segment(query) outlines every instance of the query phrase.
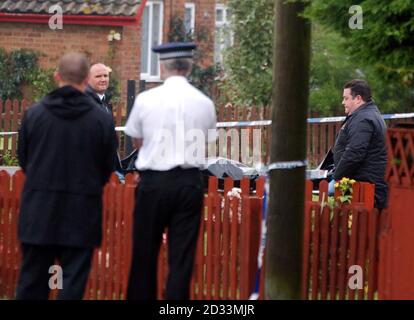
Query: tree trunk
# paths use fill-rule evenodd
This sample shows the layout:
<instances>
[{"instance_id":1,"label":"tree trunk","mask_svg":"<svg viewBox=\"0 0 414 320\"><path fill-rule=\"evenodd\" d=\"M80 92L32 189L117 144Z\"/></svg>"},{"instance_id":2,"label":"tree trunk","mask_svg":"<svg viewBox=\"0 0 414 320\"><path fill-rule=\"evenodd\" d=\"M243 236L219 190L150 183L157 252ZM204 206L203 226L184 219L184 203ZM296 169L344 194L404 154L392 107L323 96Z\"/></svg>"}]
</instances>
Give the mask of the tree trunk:
<instances>
[{"instance_id":1,"label":"tree trunk","mask_svg":"<svg viewBox=\"0 0 414 320\"><path fill-rule=\"evenodd\" d=\"M303 10L305 5L301 3L286 3L286 0L276 0L276 11L274 53L273 105L271 157L271 163L298 161L304 161L306 157L306 120L308 108L309 83L310 43L310 24L308 20L298 16ZM268 236L266 254L265 299L300 299L301 283L304 199L305 166L290 169L278 169L270 171L270 189L268 215Z\"/></svg>"}]
</instances>

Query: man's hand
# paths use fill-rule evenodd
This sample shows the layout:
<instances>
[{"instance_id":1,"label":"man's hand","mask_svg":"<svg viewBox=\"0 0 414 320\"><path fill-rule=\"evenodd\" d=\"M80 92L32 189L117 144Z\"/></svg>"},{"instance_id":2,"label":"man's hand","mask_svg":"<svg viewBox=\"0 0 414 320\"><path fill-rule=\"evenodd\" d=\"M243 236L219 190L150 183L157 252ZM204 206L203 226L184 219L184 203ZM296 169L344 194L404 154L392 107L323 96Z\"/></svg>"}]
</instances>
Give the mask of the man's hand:
<instances>
[{"instance_id":1,"label":"man's hand","mask_svg":"<svg viewBox=\"0 0 414 320\"><path fill-rule=\"evenodd\" d=\"M137 184L139 184L140 179L140 175L139 174L135 172L134 175L134 182Z\"/></svg>"}]
</instances>

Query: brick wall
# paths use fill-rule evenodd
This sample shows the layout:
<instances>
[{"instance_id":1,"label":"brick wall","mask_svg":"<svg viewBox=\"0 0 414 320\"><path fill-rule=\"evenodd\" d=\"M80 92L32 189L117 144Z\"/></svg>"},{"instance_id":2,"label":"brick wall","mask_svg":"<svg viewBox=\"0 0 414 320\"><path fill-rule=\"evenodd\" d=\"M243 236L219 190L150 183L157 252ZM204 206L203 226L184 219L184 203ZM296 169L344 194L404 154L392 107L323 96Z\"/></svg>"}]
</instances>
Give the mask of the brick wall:
<instances>
[{"instance_id":1,"label":"brick wall","mask_svg":"<svg viewBox=\"0 0 414 320\"><path fill-rule=\"evenodd\" d=\"M163 33L163 40L164 42L168 40L168 34L170 29L171 19L175 16L177 16L184 20L185 3L193 3L195 6L195 26L196 32L203 32L206 38L205 41L197 43L202 54L203 59L199 62L205 67L209 66L214 63L214 44L215 22L215 8L216 0L164 0L164 10ZM146 88L152 88L159 85L161 82L147 82Z\"/></svg>"},{"instance_id":2,"label":"brick wall","mask_svg":"<svg viewBox=\"0 0 414 320\"><path fill-rule=\"evenodd\" d=\"M203 41L199 47L199 49L203 54L203 58L201 62L202 66L211 66L214 62L214 47L215 25L215 1L209 0L191 0L187 2L191 2L195 4L195 26L196 32L203 32L206 37L206 41Z\"/></svg>"},{"instance_id":3,"label":"brick wall","mask_svg":"<svg viewBox=\"0 0 414 320\"><path fill-rule=\"evenodd\" d=\"M140 24L136 26L126 26L121 29L123 29L122 40L119 44L119 49L117 52L117 58L116 65L119 65L120 79L122 79L123 84L121 87L121 95L122 99L126 99L127 80L136 80L136 88L138 92L139 81L140 79L140 60L141 30Z\"/></svg>"},{"instance_id":4,"label":"brick wall","mask_svg":"<svg viewBox=\"0 0 414 320\"><path fill-rule=\"evenodd\" d=\"M164 14L163 37L163 41L167 41L171 20L175 16L177 16L184 20L185 3L191 3L195 4L195 26L196 32L202 32L206 35L206 40L199 44L199 48L203 53L202 65L207 66L213 64L214 56L214 41L215 19L215 0L164 0Z\"/></svg>"},{"instance_id":5,"label":"brick wall","mask_svg":"<svg viewBox=\"0 0 414 320\"><path fill-rule=\"evenodd\" d=\"M111 66L121 83L121 102L125 104L126 96L126 83L128 79L136 80L138 85L140 74L140 25L136 26L116 27L64 25L63 30L50 30L47 24L9 23L0 22L0 46L9 51L24 48L37 50L42 53L39 60L41 68L55 68L58 60L65 52L74 51L85 52L93 62L102 61ZM176 15L184 19L184 10L186 2L195 4L195 24L196 32L203 31L207 39L199 44L199 49L202 53L203 57L201 64L205 66L213 65L214 58L215 3L224 1L206 0L164 0L163 40L167 41L171 19ZM106 37L112 29L122 34L122 40L113 42L116 49L116 54L113 61L108 61L109 43ZM148 86L158 85L160 83L153 83Z\"/></svg>"},{"instance_id":6,"label":"brick wall","mask_svg":"<svg viewBox=\"0 0 414 320\"><path fill-rule=\"evenodd\" d=\"M42 68L55 68L59 59L64 53L72 51L79 51L87 54L92 62L102 61L107 64L113 69L121 83L121 97L123 102L125 102L126 92L126 81L129 79L139 80L140 68L140 26L115 27L95 26L64 25L62 30L50 30L47 24L7 23L0 23L0 47L4 48L8 51L24 48L31 49L41 52L39 59L39 63ZM109 61L108 57L109 47L107 36L112 29L122 34L122 40L113 42L115 50L115 55L113 61Z\"/></svg>"}]
</instances>

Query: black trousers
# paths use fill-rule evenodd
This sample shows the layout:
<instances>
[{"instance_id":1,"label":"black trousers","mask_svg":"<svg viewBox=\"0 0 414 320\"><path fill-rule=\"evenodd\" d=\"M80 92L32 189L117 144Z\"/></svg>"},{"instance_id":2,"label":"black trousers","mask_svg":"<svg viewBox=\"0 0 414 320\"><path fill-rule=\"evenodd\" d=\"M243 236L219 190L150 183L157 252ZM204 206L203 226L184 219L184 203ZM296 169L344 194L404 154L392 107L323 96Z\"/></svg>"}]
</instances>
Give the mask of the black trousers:
<instances>
[{"instance_id":1,"label":"black trousers","mask_svg":"<svg viewBox=\"0 0 414 320\"><path fill-rule=\"evenodd\" d=\"M56 271L51 270L49 274L49 268L55 264L55 260L58 259L62 270L62 282L63 288L58 290L58 300L81 300L83 296L91 266L91 261L93 252L93 248L82 248L57 246L22 244L22 252L23 256L17 288L17 294L16 299L21 300L48 300L50 287L49 282L55 285L55 281L50 281L52 277L57 275Z\"/></svg>"},{"instance_id":2,"label":"black trousers","mask_svg":"<svg viewBox=\"0 0 414 320\"><path fill-rule=\"evenodd\" d=\"M133 254L128 287L127 299L146 300L155 300L157 296L157 265L160 246L164 230L168 227L168 260L169 272L167 280L165 298L173 300L189 299L189 289L193 268L195 252L199 229L203 199L203 191L200 171L196 169L184 169L176 168L172 170L163 172L155 171L147 171L141 172L141 179L136 192L136 202L134 220Z\"/></svg>"}]
</instances>

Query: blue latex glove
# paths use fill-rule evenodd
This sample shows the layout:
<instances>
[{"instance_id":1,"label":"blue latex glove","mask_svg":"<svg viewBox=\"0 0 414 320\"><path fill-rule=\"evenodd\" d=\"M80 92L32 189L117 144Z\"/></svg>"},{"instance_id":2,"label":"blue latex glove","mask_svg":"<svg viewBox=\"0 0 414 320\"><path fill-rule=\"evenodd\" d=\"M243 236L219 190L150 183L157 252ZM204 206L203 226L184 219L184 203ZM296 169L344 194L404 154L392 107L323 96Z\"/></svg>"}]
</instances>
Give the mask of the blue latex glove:
<instances>
[{"instance_id":1,"label":"blue latex glove","mask_svg":"<svg viewBox=\"0 0 414 320\"><path fill-rule=\"evenodd\" d=\"M115 171L116 174L120 182L123 183L125 182L125 177L121 172L117 171Z\"/></svg>"},{"instance_id":2,"label":"blue latex glove","mask_svg":"<svg viewBox=\"0 0 414 320\"><path fill-rule=\"evenodd\" d=\"M333 179L329 182L328 189L328 194L329 196L333 196L334 194L335 189L334 184L335 186L335 180Z\"/></svg>"}]
</instances>

